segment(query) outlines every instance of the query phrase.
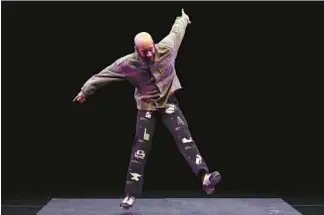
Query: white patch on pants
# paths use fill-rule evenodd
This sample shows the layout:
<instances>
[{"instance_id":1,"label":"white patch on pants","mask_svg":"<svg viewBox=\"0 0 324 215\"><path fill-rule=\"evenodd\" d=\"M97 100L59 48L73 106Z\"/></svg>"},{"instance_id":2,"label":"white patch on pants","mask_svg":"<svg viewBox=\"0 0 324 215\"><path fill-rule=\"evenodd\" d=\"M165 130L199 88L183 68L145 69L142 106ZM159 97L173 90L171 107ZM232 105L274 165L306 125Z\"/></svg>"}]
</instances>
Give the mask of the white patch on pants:
<instances>
[{"instance_id":1,"label":"white patch on pants","mask_svg":"<svg viewBox=\"0 0 324 215\"><path fill-rule=\"evenodd\" d=\"M193 140L191 136L189 139L185 138L182 139L182 143L188 143L193 142Z\"/></svg>"},{"instance_id":2,"label":"white patch on pants","mask_svg":"<svg viewBox=\"0 0 324 215\"><path fill-rule=\"evenodd\" d=\"M146 112L145 117L147 118L151 118L152 114L151 116L151 112L147 111L149 112Z\"/></svg>"},{"instance_id":3,"label":"white patch on pants","mask_svg":"<svg viewBox=\"0 0 324 215\"><path fill-rule=\"evenodd\" d=\"M177 107L173 104L168 104L166 109L165 112L165 113L169 114L173 114L175 112L176 108Z\"/></svg>"},{"instance_id":4,"label":"white patch on pants","mask_svg":"<svg viewBox=\"0 0 324 215\"><path fill-rule=\"evenodd\" d=\"M147 131L145 127L144 132L143 140L144 139L145 140L149 140L150 139L150 135L147 133L145 132Z\"/></svg>"},{"instance_id":5,"label":"white patch on pants","mask_svg":"<svg viewBox=\"0 0 324 215\"><path fill-rule=\"evenodd\" d=\"M178 116L177 119L178 125L185 125L184 121Z\"/></svg>"},{"instance_id":6,"label":"white patch on pants","mask_svg":"<svg viewBox=\"0 0 324 215\"><path fill-rule=\"evenodd\" d=\"M139 177L141 177L141 175L136 173L130 173L132 176L131 180L139 181Z\"/></svg>"},{"instance_id":7,"label":"white patch on pants","mask_svg":"<svg viewBox=\"0 0 324 215\"><path fill-rule=\"evenodd\" d=\"M196 157L196 164L200 165L201 163L202 165L202 157L201 156L197 154Z\"/></svg>"},{"instance_id":8,"label":"white patch on pants","mask_svg":"<svg viewBox=\"0 0 324 215\"><path fill-rule=\"evenodd\" d=\"M143 150L137 150L134 156L136 157L134 158L143 159L144 159L146 154L145 155L145 151Z\"/></svg>"}]
</instances>

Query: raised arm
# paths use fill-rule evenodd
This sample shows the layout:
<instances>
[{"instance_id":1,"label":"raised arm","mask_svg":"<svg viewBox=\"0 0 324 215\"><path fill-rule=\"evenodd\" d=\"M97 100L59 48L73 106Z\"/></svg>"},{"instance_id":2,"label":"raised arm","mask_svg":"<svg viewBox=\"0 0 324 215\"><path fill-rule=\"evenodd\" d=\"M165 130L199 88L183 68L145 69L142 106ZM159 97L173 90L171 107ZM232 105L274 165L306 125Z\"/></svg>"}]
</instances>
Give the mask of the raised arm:
<instances>
[{"instance_id":1,"label":"raised arm","mask_svg":"<svg viewBox=\"0 0 324 215\"><path fill-rule=\"evenodd\" d=\"M87 97L95 93L96 90L112 82L125 80L125 76L122 70L123 63L126 57L122 57L98 73L94 75L86 81L82 87L80 92L79 93L74 99L73 101L76 101L81 103L84 102Z\"/></svg>"},{"instance_id":2,"label":"raised arm","mask_svg":"<svg viewBox=\"0 0 324 215\"><path fill-rule=\"evenodd\" d=\"M187 14L186 15L183 9L182 10L182 15L181 17L177 17L174 24L173 25L170 32L160 43L164 44L173 49L174 49L178 50L184 37L187 25L191 23L191 22Z\"/></svg>"}]
</instances>

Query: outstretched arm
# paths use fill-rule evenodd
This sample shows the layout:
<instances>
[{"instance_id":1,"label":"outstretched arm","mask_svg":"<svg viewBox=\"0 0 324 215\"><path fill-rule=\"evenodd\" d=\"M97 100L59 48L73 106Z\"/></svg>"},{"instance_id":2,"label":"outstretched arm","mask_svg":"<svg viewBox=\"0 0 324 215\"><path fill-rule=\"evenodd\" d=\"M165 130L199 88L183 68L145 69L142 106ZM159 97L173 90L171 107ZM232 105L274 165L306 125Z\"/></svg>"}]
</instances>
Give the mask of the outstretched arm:
<instances>
[{"instance_id":1,"label":"outstretched arm","mask_svg":"<svg viewBox=\"0 0 324 215\"><path fill-rule=\"evenodd\" d=\"M184 37L187 25L191 23L191 22L187 14L186 15L183 9L182 10L182 15L181 17L177 17L175 22L172 27L170 33L159 43L165 44L170 48L178 50Z\"/></svg>"},{"instance_id":2,"label":"outstretched arm","mask_svg":"<svg viewBox=\"0 0 324 215\"><path fill-rule=\"evenodd\" d=\"M74 101L82 102L86 99L85 98L95 93L96 90L112 82L125 80L125 76L122 71L122 69L123 57L112 64L108 66L100 72L94 75L86 81L84 85L83 85L79 94L75 97Z\"/></svg>"}]
</instances>

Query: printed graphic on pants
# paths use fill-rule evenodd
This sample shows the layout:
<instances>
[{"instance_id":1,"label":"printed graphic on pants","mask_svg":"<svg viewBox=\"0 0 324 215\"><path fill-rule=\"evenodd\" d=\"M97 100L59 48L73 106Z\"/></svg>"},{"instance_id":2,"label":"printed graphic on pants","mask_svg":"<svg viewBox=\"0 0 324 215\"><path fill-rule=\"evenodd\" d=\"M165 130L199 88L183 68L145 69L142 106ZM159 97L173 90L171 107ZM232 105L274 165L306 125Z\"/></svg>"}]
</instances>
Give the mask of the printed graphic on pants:
<instances>
[{"instance_id":1,"label":"printed graphic on pants","mask_svg":"<svg viewBox=\"0 0 324 215\"><path fill-rule=\"evenodd\" d=\"M151 116L151 112L147 111L149 112L146 112L145 117L147 118L151 118L152 114Z\"/></svg>"},{"instance_id":2,"label":"printed graphic on pants","mask_svg":"<svg viewBox=\"0 0 324 215\"><path fill-rule=\"evenodd\" d=\"M198 153L196 156L196 164L198 165L202 164L202 158Z\"/></svg>"},{"instance_id":3,"label":"printed graphic on pants","mask_svg":"<svg viewBox=\"0 0 324 215\"><path fill-rule=\"evenodd\" d=\"M139 181L141 179L138 179L142 176L140 174L134 173L130 173L132 176L131 180Z\"/></svg>"},{"instance_id":4,"label":"printed graphic on pants","mask_svg":"<svg viewBox=\"0 0 324 215\"><path fill-rule=\"evenodd\" d=\"M166 109L165 112L165 113L169 114L173 114L175 112L176 108L177 107L173 104L168 104Z\"/></svg>"},{"instance_id":5,"label":"printed graphic on pants","mask_svg":"<svg viewBox=\"0 0 324 215\"><path fill-rule=\"evenodd\" d=\"M145 127L144 132L144 134L143 139L148 141L150 138L150 134L147 133L147 129Z\"/></svg>"},{"instance_id":6,"label":"printed graphic on pants","mask_svg":"<svg viewBox=\"0 0 324 215\"><path fill-rule=\"evenodd\" d=\"M182 143L189 143L193 142L193 141L192 137L188 138L182 138Z\"/></svg>"},{"instance_id":7,"label":"printed graphic on pants","mask_svg":"<svg viewBox=\"0 0 324 215\"><path fill-rule=\"evenodd\" d=\"M185 125L184 121L178 116L177 117L177 121L178 125Z\"/></svg>"},{"instance_id":8,"label":"printed graphic on pants","mask_svg":"<svg viewBox=\"0 0 324 215\"><path fill-rule=\"evenodd\" d=\"M138 150L136 151L134 156L136 157L134 158L143 159L145 158L145 151L143 150Z\"/></svg>"}]
</instances>

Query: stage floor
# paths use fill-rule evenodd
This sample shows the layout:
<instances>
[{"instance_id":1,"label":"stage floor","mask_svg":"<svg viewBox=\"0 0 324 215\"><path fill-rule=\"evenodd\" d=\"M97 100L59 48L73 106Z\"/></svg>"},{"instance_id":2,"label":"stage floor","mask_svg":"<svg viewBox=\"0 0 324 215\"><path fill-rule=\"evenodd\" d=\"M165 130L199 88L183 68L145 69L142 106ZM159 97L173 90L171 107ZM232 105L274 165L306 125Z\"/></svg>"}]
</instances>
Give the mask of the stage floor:
<instances>
[{"instance_id":1,"label":"stage floor","mask_svg":"<svg viewBox=\"0 0 324 215\"><path fill-rule=\"evenodd\" d=\"M302 214L280 198L162 198L158 199L137 199L133 208L126 210L121 209L119 205L122 199L51 199L36 215L56 215L60 214L69 215L300 215Z\"/></svg>"}]
</instances>

